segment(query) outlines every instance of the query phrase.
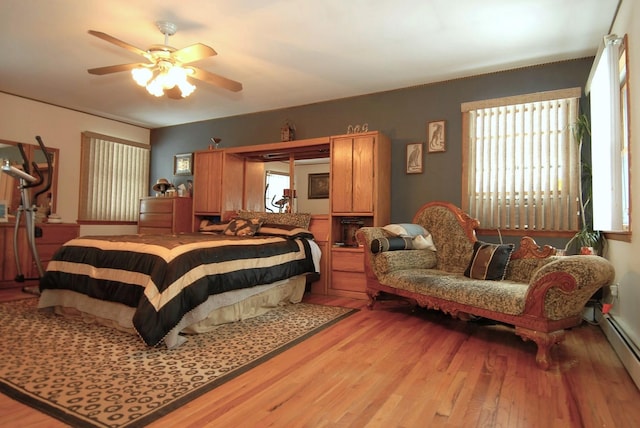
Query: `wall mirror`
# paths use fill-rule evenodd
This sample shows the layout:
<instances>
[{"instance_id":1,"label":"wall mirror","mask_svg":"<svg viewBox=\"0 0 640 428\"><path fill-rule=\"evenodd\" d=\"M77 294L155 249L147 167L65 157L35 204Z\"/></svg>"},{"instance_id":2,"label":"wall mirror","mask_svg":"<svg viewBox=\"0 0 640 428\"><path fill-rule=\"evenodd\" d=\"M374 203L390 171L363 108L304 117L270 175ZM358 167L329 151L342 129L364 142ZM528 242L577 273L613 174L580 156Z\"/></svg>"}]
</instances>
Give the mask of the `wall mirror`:
<instances>
[{"instance_id":1,"label":"wall mirror","mask_svg":"<svg viewBox=\"0 0 640 428\"><path fill-rule=\"evenodd\" d=\"M46 184L47 177L51 176L51 187L48 192L39 195L35 203L46 217L47 211L55 212L56 208L57 194L58 170L57 166L59 153L59 149L55 148L46 147L51 159L52 170L48 169L45 155L38 144L22 143L26 156L30 163L35 161L45 178L44 183L39 186L31 188L31 196L34 197L38 191L44 188ZM8 201L8 208L9 222L13 222L18 208L21 204L21 195L18 186L20 181L4 173L0 173L0 200L4 200ZM23 159L18 147L18 142L4 140L0 140L0 160L8 159L15 168L23 169Z\"/></svg>"},{"instance_id":2,"label":"wall mirror","mask_svg":"<svg viewBox=\"0 0 640 428\"><path fill-rule=\"evenodd\" d=\"M309 199L307 183L309 174L324 173L329 173L330 165L330 144L328 138L318 139L300 140L292 142L272 143L254 146L242 146L226 149L227 153L233 153L243 158L252 165L257 164L263 165L259 169L261 177L256 181L262 190L262 195L258 195L259 204L254 204L253 209L262 211L279 212L286 212L290 209L294 212L306 212L314 214L329 214L329 199Z\"/></svg>"}]
</instances>

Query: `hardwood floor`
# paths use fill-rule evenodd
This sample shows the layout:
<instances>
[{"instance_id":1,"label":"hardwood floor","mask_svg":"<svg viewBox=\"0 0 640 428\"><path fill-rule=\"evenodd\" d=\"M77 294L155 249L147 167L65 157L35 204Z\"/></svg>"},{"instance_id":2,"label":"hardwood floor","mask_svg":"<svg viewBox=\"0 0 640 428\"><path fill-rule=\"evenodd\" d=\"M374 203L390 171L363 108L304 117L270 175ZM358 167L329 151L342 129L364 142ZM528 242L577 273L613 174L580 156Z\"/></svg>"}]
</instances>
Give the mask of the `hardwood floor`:
<instances>
[{"instance_id":1,"label":"hardwood floor","mask_svg":"<svg viewBox=\"0 0 640 428\"><path fill-rule=\"evenodd\" d=\"M435 311L418 310L414 312L405 303L394 301L380 302L373 311L366 309L364 301L309 295L304 298L309 302L360 308L359 312L158 420L150 427L266 427L579 427L640 427L640 393L598 327L585 323L569 332L564 343L553 348L554 365L546 373L535 366L535 344L521 341L508 327L459 321ZM56 420L0 394L0 426L58 427L64 425ZM0 301L29 296L17 290L0 290Z\"/></svg>"}]
</instances>

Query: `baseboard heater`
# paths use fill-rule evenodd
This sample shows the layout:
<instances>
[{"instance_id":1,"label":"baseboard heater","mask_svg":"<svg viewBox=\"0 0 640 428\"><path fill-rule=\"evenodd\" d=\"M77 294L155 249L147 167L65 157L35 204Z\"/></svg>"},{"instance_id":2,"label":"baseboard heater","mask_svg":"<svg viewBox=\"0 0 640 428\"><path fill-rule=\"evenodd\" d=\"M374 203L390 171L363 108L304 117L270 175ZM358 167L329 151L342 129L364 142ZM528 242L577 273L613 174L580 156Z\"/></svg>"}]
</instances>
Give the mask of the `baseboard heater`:
<instances>
[{"instance_id":1,"label":"baseboard heater","mask_svg":"<svg viewBox=\"0 0 640 428\"><path fill-rule=\"evenodd\" d=\"M604 314L598 309L596 312L597 321L611 345L627 370L630 376L640 390L640 350L630 339L612 316L608 314Z\"/></svg>"}]
</instances>

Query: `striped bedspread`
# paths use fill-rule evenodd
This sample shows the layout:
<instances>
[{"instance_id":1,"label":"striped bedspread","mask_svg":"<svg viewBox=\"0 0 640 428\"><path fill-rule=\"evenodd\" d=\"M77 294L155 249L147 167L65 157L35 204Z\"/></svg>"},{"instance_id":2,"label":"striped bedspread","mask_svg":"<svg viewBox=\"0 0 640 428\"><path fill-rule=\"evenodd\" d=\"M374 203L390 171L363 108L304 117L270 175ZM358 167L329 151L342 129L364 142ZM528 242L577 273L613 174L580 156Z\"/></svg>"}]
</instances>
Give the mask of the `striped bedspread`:
<instances>
[{"instance_id":1,"label":"striped bedspread","mask_svg":"<svg viewBox=\"0 0 640 428\"><path fill-rule=\"evenodd\" d=\"M71 240L57 251L40 282L40 289L67 289L82 293L94 298L121 303L136 309L133 321L134 327L147 345L154 346L159 344L168 332L175 327L185 314L203 302L210 296L228 291L270 283L305 273L315 271L309 242L305 239L291 239L269 236L237 237L194 233L177 235L140 235L83 237Z\"/></svg>"}]
</instances>

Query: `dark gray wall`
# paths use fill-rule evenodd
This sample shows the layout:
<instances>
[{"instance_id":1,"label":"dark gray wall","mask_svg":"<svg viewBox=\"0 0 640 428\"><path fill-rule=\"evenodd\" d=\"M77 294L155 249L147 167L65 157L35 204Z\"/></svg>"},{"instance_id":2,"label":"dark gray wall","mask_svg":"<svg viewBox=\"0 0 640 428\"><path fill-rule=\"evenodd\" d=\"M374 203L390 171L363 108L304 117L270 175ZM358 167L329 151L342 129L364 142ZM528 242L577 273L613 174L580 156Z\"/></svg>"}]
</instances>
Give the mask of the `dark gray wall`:
<instances>
[{"instance_id":1,"label":"dark gray wall","mask_svg":"<svg viewBox=\"0 0 640 428\"><path fill-rule=\"evenodd\" d=\"M586 58L454 80L450 81L278 110L156 129L151 131L152 158L151 171L151 183L160 177L172 178L172 162L174 154L206 149L212 137L221 137L223 147L260 144L280 141L280 128L287 119L296 125L296 139L312 138L346 133L348 125L368 123L369 130L380 130L392 139L392 222L405 222L410 220L419 207L428 201L437 200L449 201L459 206L461 202L461 118L460 105L464 102L574 87L584 87L594 58ZM446 120L446 152L425 154L424 173L407 175L405 171L405 144L426 141L426 124L434 120ZM175 176L177 185L186 179Z\"/></svg>"}]
</instances>

